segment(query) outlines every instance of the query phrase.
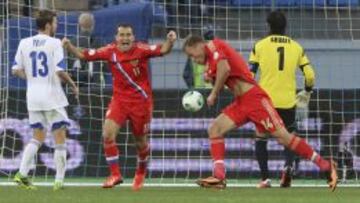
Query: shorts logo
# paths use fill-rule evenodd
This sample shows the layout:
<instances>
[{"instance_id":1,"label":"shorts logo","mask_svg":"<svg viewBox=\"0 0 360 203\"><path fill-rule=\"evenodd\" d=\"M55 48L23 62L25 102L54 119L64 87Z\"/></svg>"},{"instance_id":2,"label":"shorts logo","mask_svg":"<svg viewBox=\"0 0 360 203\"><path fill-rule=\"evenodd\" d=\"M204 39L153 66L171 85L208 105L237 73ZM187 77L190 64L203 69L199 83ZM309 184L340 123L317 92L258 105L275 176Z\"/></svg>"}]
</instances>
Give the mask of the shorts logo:
<instances>
[{"instance_id":1,"label":"shorts logo","mask_svg":"<svg viewBox=\"0 0 360 203\"><path fill-rule=\"evenodd\" d=\"M274 126L270 120L270 118L266 118L265 120L261 120L261 122L265 129L268 130L274 128Z\"/></svg>"},{"instance_id":2,"label":"shorts logo","mask_svg":"<svg viewBox=\"0 0 360 203\"><path fill-rule=\"evenodd\" d=\"M89 55L92 56L97 52L93 49L90 49L88 52Z\"/></svg>"},{"instance_id":3,"label":"shorts logo","mask_svg":"<svg viewBox=\"0 0 360 203\"><path fill-rule=\"evenodd\" d=\"M139 62L139 60L131 60L130 63L132 66L137 66Z\"/></svg>"},{"instance_id":4,"label":"shorts logo","mask_svg":"<svg viewBox=\"0 0 360 203\"><path fill-rule=\"evenodd\" d=\"M157 46L155 45L151 45L150 48L151 52L152 51L156 50Z\"/></svg>"}]
</instances>

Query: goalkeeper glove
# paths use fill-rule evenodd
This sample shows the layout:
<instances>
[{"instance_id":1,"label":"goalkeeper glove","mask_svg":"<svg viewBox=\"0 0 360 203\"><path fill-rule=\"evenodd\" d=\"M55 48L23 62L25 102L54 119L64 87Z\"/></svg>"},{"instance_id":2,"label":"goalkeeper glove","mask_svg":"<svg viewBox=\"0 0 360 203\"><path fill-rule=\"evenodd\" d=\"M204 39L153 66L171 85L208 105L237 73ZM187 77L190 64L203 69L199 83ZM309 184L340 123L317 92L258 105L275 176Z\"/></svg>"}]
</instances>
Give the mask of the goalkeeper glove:
<instances>
[{"instance_id":1,"label":"goalkeeper glove","mask_svg":"<svg viewBox=\"0 0 360 203\"><path fill-rule=\"evenodd\" d=\"M313 92L309 92L305 90L303 90L299 92L296 97L296 104L298 108L306 108L308 105L310 100L311 94Z\"/></svg>"}]
</instances>

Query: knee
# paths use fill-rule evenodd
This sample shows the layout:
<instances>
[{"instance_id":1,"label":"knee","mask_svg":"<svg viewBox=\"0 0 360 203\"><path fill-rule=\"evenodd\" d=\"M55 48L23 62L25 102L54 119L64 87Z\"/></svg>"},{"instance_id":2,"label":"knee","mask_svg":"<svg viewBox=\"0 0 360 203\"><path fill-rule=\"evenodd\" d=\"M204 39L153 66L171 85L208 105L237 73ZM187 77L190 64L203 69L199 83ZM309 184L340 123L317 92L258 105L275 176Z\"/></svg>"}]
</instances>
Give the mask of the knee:
<instances>
[{"instance_id":1,"label":"knee","mask_svg":"<svg viewBox=\"0 0 360 203\"><path fill-rule=\"evenodd\" d=\"M281 128L272 133L272 135L275 139L276 138L280 145L281 144L285 146L289 146L287 145L290 143L291 135L284 127L282 128Z\"/></svg>"},{"instance_id":2,"label":"knee","mask_svg":"<svg viewBox=\"0 0 360 203\"><path fill-rule=\"evenodd\" d=\"M103 129L103 133L102 135L105 140L111 140L115 139L116 136L115 131L114 133L111 129L105 128Z\"/></svg>"},{"instance_id":3,"label":"knee","mask_svg":"<svg viewBox=\"0 0 360 203\"><path fill-rule=\"evenodd\" d=\"M286 145L286 143L284 138L282 137L278 137L277 140L279 144L287 146Z\"/></svg>"},{"instance_id":4,"label":"knee","mask_svg":"<svg viewBox=\"0 0 360 203\"><path fill-rule=\"evenodd\" d=\"M288 133L284 133L280 134L280 135L276 137L278 141L281 145L288 146L289 144L290 139L289 141L290 134Z\"/></svg>"},{"instance_id":5,"label":"knee","mask_svg":"<svg viewBox=\"0 0 360 203\"><path fill-rule=\"evenodd\" d=\"M223 137L223 135L222 135L220 126L215 122L213 122L213 124L212 122L208 128L208 132L209 138L216 138Z\"/></svg>"},{"instance_id":6,"label":"knee","mask_svg":"<svg viewBox=\"0 0 360 203\"><path fill-rule=\"evenodd\" d=\"M64 144L66 140L66 136L63 134L55 136L55 144Z\"/></svg>"},{"instance_id":7,"label":"knee","mask_svg":"<svg viewBox=\"0 0 360 203\"><path fill-rule=\"evenodd\" d=\"M33 139L37 140L38 142L42 144L45 140L46 136L46 134L44 130L39 129L35 129L34 132Z\"/></svg>"},{"instance_id":8,"label":"knee","mask_svg":"<svg viewBox=\"0 0 360 203\"><path fill-rule=\"evenodd\" d=\"M147 147L147 141L146 136L142 136L140 137L135 137L135 144L137 149L142 149L146 147Z\"/></svg>"}]
</instances>

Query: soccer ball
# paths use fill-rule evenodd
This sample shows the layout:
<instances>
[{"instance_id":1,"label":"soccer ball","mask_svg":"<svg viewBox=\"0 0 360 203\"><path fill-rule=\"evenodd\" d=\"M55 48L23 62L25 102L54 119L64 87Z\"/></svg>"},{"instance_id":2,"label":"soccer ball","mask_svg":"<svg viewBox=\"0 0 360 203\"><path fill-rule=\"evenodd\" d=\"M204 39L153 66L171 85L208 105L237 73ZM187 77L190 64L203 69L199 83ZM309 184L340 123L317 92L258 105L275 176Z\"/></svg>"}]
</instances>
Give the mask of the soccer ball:
<instances>
[{"instance_id":1,"label":"soccer ball","mask_svg":"<svg viewBox=\"0 0 360 203\"><path fill-rule=\"evenodd\" d=\"M203 106L204 105L204 101L203 97L201 93L197 91L193 91L193 90L191 91L187 91L189 92L185 93L182 99L182 104L184 108L186 111L195 112L199 111Z\"/></svg>"}]
</instances>

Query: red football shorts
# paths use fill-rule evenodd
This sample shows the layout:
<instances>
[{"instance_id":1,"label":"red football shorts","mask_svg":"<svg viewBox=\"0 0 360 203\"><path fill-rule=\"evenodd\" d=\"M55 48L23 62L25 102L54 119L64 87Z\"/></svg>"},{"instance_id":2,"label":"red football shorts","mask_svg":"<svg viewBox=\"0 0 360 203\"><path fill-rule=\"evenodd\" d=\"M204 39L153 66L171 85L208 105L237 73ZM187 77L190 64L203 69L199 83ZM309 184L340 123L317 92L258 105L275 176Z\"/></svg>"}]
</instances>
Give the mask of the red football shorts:
<instances>
[{"instance_id":1,"label":"red football shorts","mask_svg":"<svg viewBox=\"0 0 360 203\"><path fill-rule=\"evenodd\" d=\"M255 86L243 95L235 98L235 100L221 111L226 115L232 120L233 120L238 127L250 121L254 123L258 132L260 133L273 132L279 128L284 126L283 122L281 118L273 106L271 100L267 94L258 86Z\"/></svg>"},{"instance_id":2,"label":"red football shorts","mask_svg":"<svg viewBox=\"0 0 360 203\"><path fill-rule=\"evenodd\" d=\"M123 101L113 98L110 103L107 110L106 114L106 118L115 121L120 127L127 121L125 120L129 120L132 130L134 136L141 136L145 135L149 133L150 122L152 117L152 112L153 108L152 99L145 100L139 101Z\"/></svg>"}]
</instances>

